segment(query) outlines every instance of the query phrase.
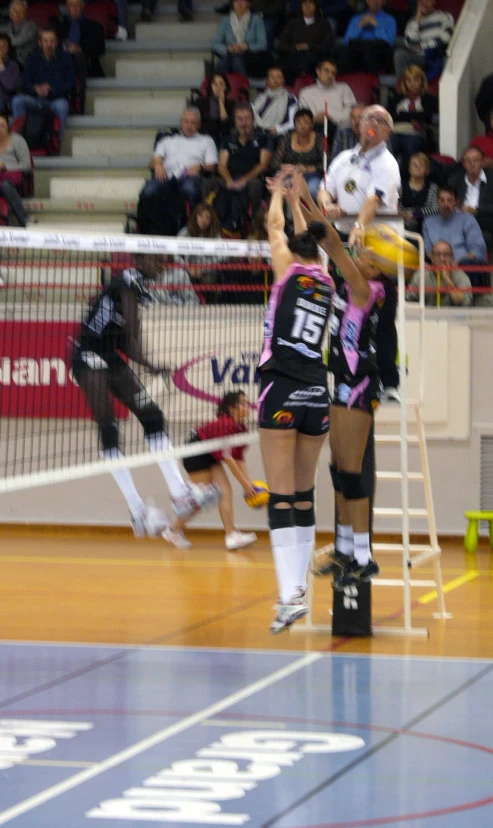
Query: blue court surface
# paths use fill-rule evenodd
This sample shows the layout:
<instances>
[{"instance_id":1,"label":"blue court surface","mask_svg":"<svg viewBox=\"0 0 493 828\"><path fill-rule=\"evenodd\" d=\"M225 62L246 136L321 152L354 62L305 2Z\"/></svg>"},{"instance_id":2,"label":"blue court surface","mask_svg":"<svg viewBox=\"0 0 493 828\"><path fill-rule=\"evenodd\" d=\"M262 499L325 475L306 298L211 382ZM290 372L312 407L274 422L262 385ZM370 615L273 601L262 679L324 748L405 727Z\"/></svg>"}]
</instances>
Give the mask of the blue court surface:
<instances>
[{"instance_id":1,"label":"blue court surface","mask_svg":"<svg viewBox=\"0 0 493 828\"><path fill-rule=\"evenodd\" d=\"M493 828L493 661L357 656L335 654L198 649L4 643L0 647L0 823L27 828L78 828L97 824L138 826L146 824L236 826L263 828L344 828L382 825L439 828Z\"/></svg>"}]
</instances>

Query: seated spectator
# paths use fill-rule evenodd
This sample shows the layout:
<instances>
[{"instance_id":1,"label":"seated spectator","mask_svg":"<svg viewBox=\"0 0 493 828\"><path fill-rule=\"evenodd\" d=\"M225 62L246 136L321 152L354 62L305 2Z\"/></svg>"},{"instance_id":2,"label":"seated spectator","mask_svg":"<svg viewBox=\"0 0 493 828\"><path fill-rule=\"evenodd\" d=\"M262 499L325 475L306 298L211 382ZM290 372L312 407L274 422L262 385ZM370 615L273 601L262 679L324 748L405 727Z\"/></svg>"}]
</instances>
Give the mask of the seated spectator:
<instances>
[{"instance_id":1,"label":"seated spectator","mask_svg":"<svg viewBox=\"0 0 493 828\"><path fill-rule=\"evenodd\" d=\"M476 96L475 103L479 119L485 124L486 132L492 129L491 120L491 115L493 111L493 74L490 74L483 79L479 90Z\"/></svg>"},{"instance_id":2,"label":"seated spectator","mask_svg":"<svg viewBox=\"0 0 493 828\"><path fill-rule=\"evenodd\" d=\"M407 230L422 233L422 224L424 217L438 214L438 204L437 200L438 185L428 180L431 165L428 156L423 153L417 153L411 156L409 163L409 179L403 179L399 193L400 211Z\"/></svg>"},{"instance_id":3,"label":"seated spectator","mask_svg":"<svg viewBox=\"0 0 493 828\"><path fill-rule=\"evenodd\" d=\"M275 172L286 167L295 167L299 171L303 173L307 182L312 198L316 201L318 191L323 174L323 138L315 131L313 115L310 110L301 109L296 112L294 123L294 131L282 139L276 150L272 167Z\"/></svg>"},{"instance_id":4,"label":"seated spectator","mask_svg":"<svg viewBox=\"0 0 493 828\"><path fill-rule=\"evenodd\" d=\"M197 262L195 257L184 256L179 259L185 264L192 284L201 301L205 304L215 304L220 298L220 293L217 288L209 287L220 283L222 273L220 269L214 268L214 264L224 261L223 257L206 257L207 267L204 267L204 263ZM206 202L201 202L193 209L186 226L179 231L178 236L190 238L211 239L221 239L219 220L212 206Z\"/></svg>"},{"instance_id":5,"label":"seated spectator","mask_svg":"<svg viewBox=\"0 0 493 828\"><path fill-rule=\"evenodd\" d=\"M459 209L474 216L482 231L486 244L489 249L493 248L493 171L483 169L484 161L484 155L478 147L469 147L464 153L462 161L465 172L455 177L451 178L450 183L457 193Z\"/></svg>"},{"instance_id":6,"label":"seated spectator","mask_svg":"<svg viewBox=\"0 0 493 828\"><path fill-rule=\"evenodd\" d=\"M33 21L27 20L27 4L26 0L12 0L9 6L9 13L10 19L8 23L2 27L2 31L9 35L12 45L15 50L15 55L17 60L21 67L25 66L28 56L35 50L38 44L38 32L36 24Z\"/></svg>"},{"instance_id":7,"label":"seated spectator","mask_svg":"<svg viewBox=\"0 0 493 828\"><path fill-rule=\"evenodd\" d=\"M283 71L276 67L272 67L268 70L267 79L267 84L265 92L259 94L252 105L256 126L269 131L273 136L282 135L294 128L294 116L298 108L298 102L296 96L285 89Z\"/></svg>"},{"instance_id":8,"label":"seated spectator","mask_svg":"<svg viewBox=\"0 0 493 828\"><path fill-rule=\"evenodd\" d=\"M252 11L262 17L266 33L268 52L272 53L275 38L279 33L283 21L285 10L285 0L252 0Z\"/></svg>"},{"instance_id":9,"label":"seated spectator","mask_svg":"<svg viewBox=\"0 0 493 828\"><path fill-rule=\"evenodd\" d=\"M396 75L400 77L407 65L412 64L421 66L430 82L441 75L446 56L446 51L454 30L454 17L448 12L440 11L435 8L436 0L419 0L416 14L407 24L405 30L405 48L397 48L394 57Z\"/></svg>"},{"instance_id":10,"label":"seated spectator","mask_svg":"<svg viewBox=\"0 0 493 828\"><path fill-rule=\"evenodd\" d=\"M470 279L465 272L457 268L454 259L453 249L447 241L437 241L434 245L430 257L432 263L436 269L426 269L425 274L425 306L471 306L473 298ZM419 271L416 271L409 284L409 290L406 295L406 301L419 301Z\"/></svg>"},{"instance_id":11,"label":"seated spectator","mask_svg":"<svg viewBox=\"0 0 493 828\"><path fill-rule=\"evenodd\" d=\"M350 123L348 127L342 128L338 128L335 134L332 146L331 161L341 152L348 149L353 149L360 140L360 119L365 108L365 104L355 103L350 110Z\"/></svg>"},{"instance_id":12,"label":"seated spectator","mask_svg":"<svg viewBox=\"0 0 493 828\"><path fill-rule=\"evenodd\" d=\"M14 119L25 116L27 112L34 111L48 107L60 120L60 140L63 134L69 110L69 97L76 87L76 74L73 56L58 48L58 37L54 29L47 27L41 30L40 41L40 48L31 54L27 61L22 80L22 87L24 94L14 96L12 103L12 111Z\"/></svg>"},{"instance_id":13,"label":"seated spectator","mask_svg":"<svg viewBox=\"0 0 493 828\"><path fill-rule=\"evenodd\" d=\"M201 172L206 171L214 172L218 158L217 149L212 138L199 133L200 115L198 109L192 107L185 110L180 121L181 131L174 135L164 137L157 143L149 166L153 174L153 178L145 184L139 196L138 217L140 231L145 234L168 235L176 235L184 219L185 213L185 198L193 209L201 200Z\"/></svg>"},{"instance_id":14,"label":"seated spectator","mask_svg":"<svg viewBox=\"0 0 493 828\"><path fill-rule=\"evenodd\" d=\"M86 18L84 14L84 0L66 0L68 15L62 18L59 28L59 37L64 49L74 57L77 77L79 81L80 113L84 114L85 109L86 77L96 78L105 76L99 58L105 53L105 33L102 25L98 22Z\"/></svg>"},{"instance_id":15,"label":"seated spectator","mask_svg":"<svg viewBox=\"0 0 493 828\"><path fill-rule=\"evenodd\" d=\"M354 15L351 19L344 37L345 46L338 50L338 59L340 72L349 72L362 71L377 75L383 72L391 72L393 68L393 47L395 43L397 30L395 18L381 10L385 0L366 0L368 10L361 14Z\"/></svg>"},{"instance_id":16,"label":"seated spectator","mask_svg":"<svg viewBox=\"0 0 493 828\"><path fill-rule=\"evenodd\" d=\"M0 114L10 110L12 98L15 93L19 91L21 84L21 73L17 61L12 58L12 46L10 38L7 34L0 33Z\"/></svg>"},{"instance_id":17,"label":"seated spectator","mask_svg":"<svg viewBox=\"0 0 493 828\"><path fill-rule=\"evenodd\" d=\"M315 124L322 128L324 123L325 108L327 105L328 117L328 140L329 148L332 147L334 136L337 128L347 127L349 124L351 107L357 102L354 95L348 84L336 82L337 66L333 59L322 59L319 63L316 70L317 78L316 84L302 88L299 98L299 107L305 109L309 109L314 116Z\"/></svg>"},{"instance_id":18,"label":"seated spectator","mask_svg":"<svg viewBox=\"0 0 493 828\"><path fill-rule=\"evenodd\" d=\"M232 116L235 104L232 100L228 99L228 94L230 90L230 85L227 77L219 74L215 74L208 79L205 96L198 98L194 103L201 115L201 132L211 136L217 144L231 131L233 124Z\"/></svg>"},{"instance_id":19,"label":"seated spectator","mask_svg":"<svg viewBox=\"0 0 493 828\"><path fill-rule=\"evenodd\" d=\"M399 163L402 177L407 177L410 156L416 153L426 151L427 137L426 128L431 129L433 116L438 113L438 101L436 97L428 93L428 83L424 71L416 65L410 65L404 71L400 79L401 93L394 98L389 104L389 110L394 120L394 130L390 140L391 150Z\"/></svg>"},{"instance_id":20,"label":"seated spectator","mask_svg":"<svg viewBox=\"0 0 493 828\"><path fill-rule=\"evenodd\" d=\"M200 300L193 287L193 283L186 262L178 256L168 255L162 256L163 268L162 272L156 277L156 288L155 297L159 303L178 307L186 305L198 305Z\"/></svg>"},{"instance_id":21,"label":"seated spectator","mask_svg":"<svg viewBox=\"0 0 493 828\"><path fill-rule=\"evenodd\" d=\"M248 240L255 241L268 241L268 233L267 229L268 217L268 209L263 204L257 211L253 217L252 228L251 232L248 235Z\"/></svg>"},{"instance_id":22,"label":"seated spectator","mask_svg":"<svg viewBox=\"0 0 493 828\"><path fill-rule=\"evenodd\" d=\"M455 189L449 186L441 186L438 192L438 201L439 215L426 217L423 222L423 238L426 254L430 255L437 240L449 242L453 250L455 260L461 265L480 265L486 262L486 245L479 225L474 216L457 209L457 197ZM489 286L489 280L483 272L470 272L469 277L473 287Z\"/></svg>"},{"instance_id":23,"label":"seated spectator","mask_svg":"<svg viewBox=\"0 0 493 828\"><path fill-rule=\"evenodd\" d=\"M290 19L281 33L279 44L279 52L281 56L281 61L288 83L293 83L296 77L307 74L313 74L318 63L323 55L327 56L333 52L335 41L333 30L329 22L323 19L322 13L316 0L302 0L297 17Z\"/></svg>"},{"instance_id":24,"label":"seated spectator","mask_svg":"<svg viewBox=\"0 0 493 828\"><path fill-rule=\"evenodd\" d=\"M23 173L31 172L31 161L29 149L25 140L21 135L11 133L6 115L0 115L0 194L8 203L18 222L21 227L27 227L28 218L18 190L22 183Z\"/></svg>"},{"instance_id":25,"label":"seated spectator","mask_svg":"<svg viewBox=\"0 0 493 828\"><path fill-rule=\"evenodd\" d=\"M258 77L265 73L267 42L264 24L260 15L250 12L250 0L233 0L232 9L229 15L222 18L219 25L213 45L213 52L220 56L217 66L217 71L222 74L229 72L237 72Z\"/></svg>"},{"instance_id":26,"label":"seated spectator","mask_svg":"<svg viewBox=\"0 0 493 828\"><path fill-rule=\"evenodd\" d=\"M351 0L351 5L345 0L320 0L320 5L324 16L329 20L334 32L337 37L343 37L344 34L354 13L353 0Z\"/></svg>"},{"instance_id":27,"label":"seated spectator","mask_svg":"<svg viewBox=\"0 0 493 828\"><path fill-rule=\"evenodd\" d=\"M222 182L214 202L214 207L218 215L222 227L231 232L242 231L249 203L255 215L261 204L264 187L264 175L271 164L273 145L273 140L269 133L255 128L252 108L247 102L236 104L234 115L235 130L221 143L218 169Z\"/></svg>"},{"instance_id":28,"label":"seated spectator","mask_svg":"<svg viewBox=\"0 0 493 828\"><path fill-rule=\"evenodd\" d=\"M489 118L485 136L480 135L473 138L470 143L470 147L478 148L483 154L484 158L483 167L493 167L493 107L489 113Z\"/></svg>"},{"instance_id":29,"label":"seated spectator","mask_svg":"<svg viewBox=\"0 0 493 828\"><path fill-rule=\"evenodd\" d=\"M193 238L200 238L217 239L221 238L220 227L219 221L215 212L212 206L204 201L195 206L189 218L186 226L179 231L178 236Z\"/></svg>"}]
</instances>

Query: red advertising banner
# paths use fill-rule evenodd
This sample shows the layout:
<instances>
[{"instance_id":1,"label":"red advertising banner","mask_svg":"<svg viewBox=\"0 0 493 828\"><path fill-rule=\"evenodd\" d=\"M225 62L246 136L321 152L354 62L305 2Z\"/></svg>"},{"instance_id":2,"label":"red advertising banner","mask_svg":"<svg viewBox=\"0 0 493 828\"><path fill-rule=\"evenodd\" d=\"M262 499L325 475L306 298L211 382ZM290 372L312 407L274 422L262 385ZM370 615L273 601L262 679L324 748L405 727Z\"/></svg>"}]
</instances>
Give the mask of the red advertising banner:
<instances>
[{"instance_id":1,"label":"red advertising banner","mask_svg":"<svg viewBox=\"0 0 493 828\"><path fill-rule=\"evenodd\" d=\"M92 418L83 395L71 374L72 343L77 334L78 326L76 322L36 322L13 321L0 323L0 416L7 418L58 418L85 419ZM122 418L128 416L128 411L115 401L115 417Z\"/></svg>"}]
</instances>

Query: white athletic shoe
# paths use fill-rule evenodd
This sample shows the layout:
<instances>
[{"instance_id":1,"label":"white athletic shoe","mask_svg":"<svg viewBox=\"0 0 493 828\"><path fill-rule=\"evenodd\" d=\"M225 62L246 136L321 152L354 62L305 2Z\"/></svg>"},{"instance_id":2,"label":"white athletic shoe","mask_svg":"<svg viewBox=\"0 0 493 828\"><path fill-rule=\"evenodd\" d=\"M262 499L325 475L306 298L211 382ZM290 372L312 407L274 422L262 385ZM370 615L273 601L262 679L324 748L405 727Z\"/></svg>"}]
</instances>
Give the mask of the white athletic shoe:
<instances>
[{"instance_id":1,"label":"white athletic shoe","mask_svg":"<svg viewBox=\"0 0 493 828\"><path fill-rule=\"evenodd\" d=\"M384 388L382 395L381 402L383 404L401 404L401 398L397 388L389 386L389 387Z\"/></svg>"},{"instance_id":2,"label":"white athletic shoe","mask_svg":"<svg viewBox=\"0 0 493 828\"><path fill-rule=\"evenodd\" d=\"M156 507L150 500L146 505L145 518L145 527L147 536L157 538L161 536L164 530L168 527L170 522L165 512Z\"/></svg>"},{"instance_id":3,"label":"white athletic shoe","mask_svg":"<svg viewBox=\"0 0 493 828\"><path fill-rule=\"evenodd\" d=\"M127 29L120 25L119 25L117 29L117 31L115 35L115 40L119 41L124 42L128 40L128 33Z\"/></svg>"},{"instance_id":4,"label":"white athletic shoe","mask_svg":"<svg viewBox=\"0 0 493 828\"><path fill-rule=\"evenodd\" d=\"M237 531L225 535L225 544L228 551L234 551L252 544L257 541L257 535L254 533L244 533Z\"/></svg>"},{"instance_id":5,"label":"white athletic shoe","mask_svg":"<svg viewBox=\"0 0 493 828\"><path fill-rule=\"evenodd\" d=\"M138 510L130 514L131 520L132 525L135 537L145 537L147 533L146 524L146 518L147 508L143 503L138 509Z\"/></svg>"},{"instance_id":6,"label":"white athletic shoe","mask_svg":"<svg viewBox=\"0 0 493 828\"><path fill-rule=\"evenodd\" d=\"M182 530L173 530L171 526L168 526L162 533L162 538L176 547L177 548L185 549L193 547L190 541L188 541L184 534Z\"/></svg>"},{"instance_id":7,"label":"white athletic shoe","mask_svg":"<svg viewBox=\"0 0 493 828\"><path fill-rule=\"evenodd\" d=\"M277 614L269 629L272 634L277 634L291 626L296 621L305 616L308 612L308 606L305 600L305 594L303 593L298 597L294 597L288 604L278 604Z\"/></svg>"},{"instance_id":8,"label":"white athletic shoe","mask_svg":"<svg viewBox=\"0 0 493 828\"><path fill-rule=\"evenodd\" d=\"M186 494L172 501L173 510L179 519L186 519L200 509L205 509L209 508L217 503L221 496L221 491L219 486L214 483L209 484L193 484L189 486Z\"/></svg>"}]
</instances>

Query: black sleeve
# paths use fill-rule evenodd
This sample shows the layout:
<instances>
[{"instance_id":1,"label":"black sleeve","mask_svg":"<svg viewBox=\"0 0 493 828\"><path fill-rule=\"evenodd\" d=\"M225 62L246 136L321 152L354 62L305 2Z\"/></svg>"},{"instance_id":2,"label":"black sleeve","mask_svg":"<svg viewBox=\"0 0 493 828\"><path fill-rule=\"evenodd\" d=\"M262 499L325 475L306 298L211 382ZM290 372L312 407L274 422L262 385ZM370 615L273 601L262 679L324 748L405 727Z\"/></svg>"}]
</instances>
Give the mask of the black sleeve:
<instances>
[{"instance_id":1,"label":"black sleeve","mask_svg":"<svg viewBox=\"0 0 493 828\"><path fill-rule=\"evenodd\" d=\"M476 96L475 103L477 112L480 119L488 126L488 120L490 111L493 109L493 74L489 75L490 76L485 77Z\"/></svg>"}]
</instances>

